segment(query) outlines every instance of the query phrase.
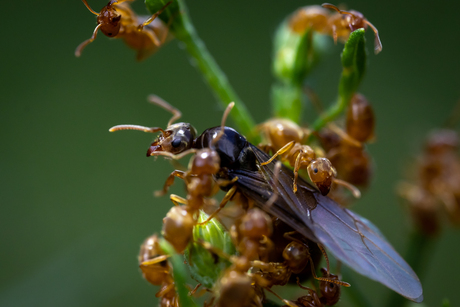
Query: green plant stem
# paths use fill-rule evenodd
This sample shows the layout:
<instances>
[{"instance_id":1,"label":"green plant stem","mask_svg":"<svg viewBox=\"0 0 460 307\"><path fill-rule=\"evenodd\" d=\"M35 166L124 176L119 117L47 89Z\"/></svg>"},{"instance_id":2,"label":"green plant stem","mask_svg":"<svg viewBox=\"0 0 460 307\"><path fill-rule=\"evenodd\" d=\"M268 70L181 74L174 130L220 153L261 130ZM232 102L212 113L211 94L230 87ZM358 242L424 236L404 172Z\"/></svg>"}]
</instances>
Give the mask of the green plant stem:
<instances>
[{"instance_id":1,"label":"green plant stem","mask_svg":"<svg viewBox=\"0 0 460 307\"><path fill-rule=\"evenodd\" d=\"M426 258L428 254L428 251L432 250L432 248L435 240L431 237L429 237L419 231L414 231L409 238L408 247L406 253L405 258L408 263L416 273L421 281L424 273L424 268L427 267L426 262ZM386 306L391 307L401 307L407 304L408 300L397 293L393 291L388 298Z\"/></svg>"},{"instance_id":2,"label":"green plant stem","mask_svg":"<svg viewBox=\"0 0 460 307\"><path fill-rule=\"evenodd\" d=\"M365 44L364 29L360 28L351 33L349 38L345 45L341 56L341 60L343 68L338 88L338 92L339 94L336 103L328 109L314 122L313 127L314 131L318 131L328 123L332 121L343 112L348 105L354 94L357 90L362 80L366 70L367 54Z\"/></svg>"},{"instance_id":3,"label":"green plant stem","mask_svg":"<svg viewBox=\"0 0 460 307\"><path fill-rule=\"evenodd\" d=\"M176 253L173 247L163 238L160 242L160 247L164 250L166 254L170 256L170 261L172 265L173 269L173 273L176 290L179 296L180 307L197 307L196 303L193 300L188 294L189 291L186 286L186 278L188 271L184 263L182 256Z\"/></svg>"},{"instance_id":4,"label":"green plant stem","mask_svg":"<svg viewBox=\"0 0 460 307\"><path fill-rule=\"evenodd\" d=\"M339 96L336 103L329 108L326 113L322 114L314 123L313 125L313 129L314 131L318 131L322 128L328 123L332 121L340 115L345 109L348 106L349 100L344 98L343 96Z\"/></svg>"},{"instance_id":5,"label":"green plant stem","mask_svg":"<svg viewBox=\"0 0 460 307\"><path fill-rule=\"evenodd\" d=\"M226 76L207 49L204 43L198 35L189 17L184 0L177 0L179 6L181 17L181 22L174 22L174 28L173 29L175 37L183 43L185 48L192 58L192 64L197 67L202 74L209 85L217 96L223 107L226 107L231 101L235 102L235 106L230 114L230 116L236 124L240 132L254 142L253 128L256 124L242 101L238 96L230 84Z\"/></svg>"}]
</instances>

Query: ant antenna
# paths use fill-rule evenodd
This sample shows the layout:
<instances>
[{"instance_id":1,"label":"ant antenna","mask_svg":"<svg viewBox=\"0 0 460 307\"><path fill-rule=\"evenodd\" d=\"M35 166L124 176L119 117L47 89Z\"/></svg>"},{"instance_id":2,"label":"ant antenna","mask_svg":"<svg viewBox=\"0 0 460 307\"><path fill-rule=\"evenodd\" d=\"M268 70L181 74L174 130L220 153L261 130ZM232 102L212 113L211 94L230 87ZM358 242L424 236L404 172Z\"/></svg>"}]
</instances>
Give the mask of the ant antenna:
<instances>
[{"instance_id":1,"label":"ant antenna","mask_svg":"<svg viewBox=\"0 0 460 307\"><path fill-rule=\"evenodd\" d=\"M109 132L113 132L123 130L134 130L146 132L151 133L155 133L159 131L164 135L165 135L165 131L162 128L158 127L148 127L137 125L132 125L129 124L125 125L118 125L113 127L109 129Z\"/></svg>"},{"instance_id":2,"label":"ant antenna","mask_svg":"<svg viewBox=\"0 0 460 307\"><path fill-rule=\"evenodd\" d=\"M327 272L329 276L330 271L330 267L329 260L328 256L324 248L321 244L317 243L318 248L320 249L322 253L325 258L327 266Z\"/></svg>"},{"instance_id":3,"label":"ant antenna","mask_svg":"<svg viewBox=\"0 0 460 307\"><path fill-rule=\"evenodd\" d=\"M100 14L94 11L89 5L86 0L82 0L82 1L86 7L87 7L90 12L97 16L101 15Z\"/></svg>"},{"instance_id":4,"label":"ant antenna","mask_svg":"<svg viewBox=\"0 0 460 307\"><path fill-rule=\"evenodd\" d=\"M299 277L297 277L296 280L298 286L302 289L307 290L311 293L317 293L314 290L308 287L302 286L300 282Z\"/></svg>"},{"instance_id":5,"label":"ant antenna","mask_svg":"<svg viewBox=\"0 0 460 307\"><path fill-rule=\"evenodd\" d=\"M148 96L147 100L151 103L157 105L173 114L172 118L169 121L167 125L168 127L170 126L177 120L182 116L182 113L177 109L161 98L158 96L152 94Z\"/></svg>"},{"instance_id":6,"label":"ant antenna","mask_svg":"<svg viewBox=\"0 0 460 307\"><path fill-rule=\"evenodd\" d=\"M221 123L221 128L219 132L213 140L212 139L211 146L214 146L217 142L223 135L224 133L225 123L228 116L235 104L236 103L233 102L229 103L224 112Z\"/></svg>"},{"instance_id":7,"label":"ant antenna","mask_svg":"<svg viewBox=\"0 0 460 307\"><path fill-rule=\"evenodd\" d=\"M332 4L328 3L323 3L321 6L325 8L333 9L334 10L341 14L348 14L353 16L355 15L349 12L340 10L338 7Z\"/></svg>"},{"instance_id":8,"label":"ant antenna","mask_svg":"<svg viewBox=\"0 0 460 307\"><path fill-rule=\"evenodd\" d=\"M361 193L359 189L353 185L343 180L337 178L333 178L333 182L346 188L351 192L354 197L358 199L359 198L361 197Z\"/></svg>"},{"instance_id":9,"label":"ant antenna","mask_svg":"<svg viewBox=\"0 0 460 307\"><path fill-rule=\"evenodd\" d=\"M352 286L348 283L343 281L337 280L332 279L324 277L317 277L315 271L315 269L313 261L311 257L309 257L309 261L311 266L311 272L313 276L316 280L324 281L334 283L345 287L349 287ZM319 247L319 244L318 245ZM322 250L323 252L323 249ZM329 275L329 272L328 273Z\"/></svg>"}]
</instances>

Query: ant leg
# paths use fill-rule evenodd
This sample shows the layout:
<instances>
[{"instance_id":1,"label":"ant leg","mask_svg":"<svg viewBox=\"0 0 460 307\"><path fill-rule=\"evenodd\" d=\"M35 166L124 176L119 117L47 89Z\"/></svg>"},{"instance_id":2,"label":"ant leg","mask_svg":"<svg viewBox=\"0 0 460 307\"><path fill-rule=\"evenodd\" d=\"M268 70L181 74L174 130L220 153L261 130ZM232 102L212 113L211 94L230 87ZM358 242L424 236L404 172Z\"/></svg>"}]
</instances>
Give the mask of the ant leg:
<instances>
[{"instance_id":1,"label":"ant leg","mask_svg":"<svg viewBox=\"0 0 460 307\"><path fill-rule=\"evenodd\" d=\"M174 107L158 96L152 94L147 97L148 102L149 102L158 106L159 106L173 114L172 118L169 121L167 125L168 126L172 125L173 122L179 119L182 115L180 111Z\"/></svg>"},{"instance_id":2,"label":"ant leg","mask_svg":"<svg viewBox=\"0 0 460 307\"><path fill-rule=\"evenodd\" d=\"M165 182L163 189L160 191L155 191L154 194L157 197L165 195L168 191L169 188L174 182L175 177L181 178L181 179L185 180L186 173L182 171L176 170L174 170L168 177L166 181Z\"/></svg>"},{"instance_id":3,"label":"ant leg","mask_svg":"<svg viewBox=\"0 0 460 307\"><path fill-rule=\"evenodd\" d=\"M294 172L293 189L294 193L298 192L297 191L297 186L298 172L301 166L301 161L302 151L300 151L297 156L296 159L293 171Z\"/></svg>"},{"instance_id":4,"label":"ant leg","mask_svg":"<svg viewBox=\"0 0 460 307\"><path fill-rule=\"evenodd\" d=\"M335 25L332 25L331 30L332 30L332 34L334 41L335 45L337 45L337 41L338 37L337 29Z\"/></svg>"},{"instance_id":5,"label":"ant leg","mask_svg":"<svg viewBox=\"0 0 460 307\"><path fill-rule=\"evenodd\" d=\"M90 12L97 16L101 15L100 14L94 11L89 5L86 0L82 0L82 1L86 7L87 7Z\"/></svg>"},{"instance_id":6,"label":"ant leg","mask_svg":"<svg viewBox=\"0 0 460 307\"><path fill-rule=\"evenodd\" d=\"M172 201L175 206L179 206L181 204L188 205L188 201L186 199L174 194L171 194L170 196L170 200Z\"/></svg>"},{"instance_id":7,"label":"ant leg","mask_svg":"<svg viewBox=\"0 0 460 307\"><path fill-rule=\"evenodd\" d=\"M340 185L346 188L352 193L355 198L359 198L361 197L361 193L359 189L353 185L343 180L335 178L333 178L332 181L338 185Z\"/></svg>"},{"instance_id":8,"label":"ant leg","mask_svg":"<svg viewBox=\"0 0 460 307\"><path fill-rule=\"evenodd\" d=\"M98 24L95 29L94 28L93 34L91 38L86 40L79 45L76 49L75 52L75 56L80 58L82 50L89 44L93 42L96 38L97 37L97 33L99 29L101 26L101 24Z\"/></svg>"},{"instance_id":9,"label":"ant leg","mask_svg":"<svg viewBox=\"0 0 460 307\"><path fill-rule=\"evenodd\" d=\"M346 142L350 145L354 146L358 148L362 148L363 146L364 145L360 142L356 140L346 133L344 130L333 123L329 123L331 124L328 124L328 128L329 128L334 132Z\"/></svg>"},{"instance_id":10,"label":"ant leg","mask_svg":"<svg viewBox=\"0 0 460 307\"><path fill-rule=\"evenodd\" d=\"M282 298L272 290L268 288L263 288L268 291L274 295L279 299L285 304L290 307L299 307L298 305L293 302Z\"/></svg>"},{"instance_id":11,"label":"ant leg","mask_svg":"<svg viewBox=\"0 0 460 307\"><path fill-rule=\"evenodd\" d=\"M193 290L192 290L187 294L190 296L194 296L195 294L198 290L202 284L200 283L198 283Z\"/></svg>"},{"instance_id":12,"label":"ant leg","mask_svg":"<svg viewBox=\"0 0 460 307\"><path fill-rule=\"evenodd\" d=\"M223 209L224 207L235 193L237 188L236 186L233 186L226 194L223 199L219 206L219 208L212 213L206 220L200 223L197 223L197 225L203 225L207 223Z\"/></svg>"},{"instance_id":13,"label":"ant leg","mask_svg":"<svg viewBox=\"0 0 460 307\"><path fill-rule=\"evenodd\" d=\"M158 47L161 46L162 43L153 30L149 31L148 29L143 32L148 36L149 36L150 40L154 43L154 45Z\"/></svg>"},{"instance_id":14,"label":"ant leg","mask_svg":"<svg viewBox=\"0 0 460 307\"><path fill-rule=\"evenodd\" d=\"M238 177L236 177L231 180L223 179L217 179L216 181L218 185L218 186L223 187L227 186L234 183L238 180Z\"/></svg>"},{"instance_id":15,"label":"ant leg","mask_svg":"<svg viewBox=\"0 0 460 307\"><path fill-rule=\"evenodd\" d=\"M294 143L296 142L292 141L288 143L275 153L268 161L261 163L262 166L266 165L272 162L277 156L281 155L286 152L290 150L296 144Z\"/></svg>"},{"instance_id":16,"label":"ant leg","mask_svg":"<svg viewBox=\"0 0 460 307\"><path fill-rule=\"evenodd\" d=\"M159 298L159 297L163 297L164 296L168 293L175 288L175 287L174 283L172 283L170 284L164 288L162 289L158 292L157 292L155 296Z\"/></svg>"},{"instance_id":17,"label":"ant leg","mask_svg":"<svg viewBox=\"0 0 460 307\"><path fill-rule=\"evenodd\" d=\"M113 1L113 4L118 4L128 1L128 2L132 2L135 0L116 0L118 1Z\"/></svg>"},{"instance_id":18,"label":"ant leg","mask_svg":"<svg viewBox=\"0 0 460 307\"><path fill-rule=\"evenodd\" d=\"M168 259L170 257L167 255L162 255L157 257L156 257L153 259L146 261L142 262L139 266L140 267L148 267L159 263L164 261Z\"/></svg>"},{"instance_id":19,"label":"ant leg","mask_svg":"<svg viewBox=\"0 0 460 307\"><path fill-rule=\"evenodd\" d=\"M140 25L138 27L138 31L140 31L142 30L144 26L146 26L152 22L173 2L171 1L170 1L165 5L160 9L160 10L155 13L149 18Z\"/></svg>"},{"instance_id":20,"label":"ant leg","mask_svg":"<svg viewBox=\"0 0 460 307\"><path fill-rule=\"evenodd\" d=\"M377 28L371 23L367 20L365 18L364 22L368 24L372 29L374 32L375 37L374 42L374 53L377 54L382 51L382 44L380 40Z\"/></svg>"}]
</instances>

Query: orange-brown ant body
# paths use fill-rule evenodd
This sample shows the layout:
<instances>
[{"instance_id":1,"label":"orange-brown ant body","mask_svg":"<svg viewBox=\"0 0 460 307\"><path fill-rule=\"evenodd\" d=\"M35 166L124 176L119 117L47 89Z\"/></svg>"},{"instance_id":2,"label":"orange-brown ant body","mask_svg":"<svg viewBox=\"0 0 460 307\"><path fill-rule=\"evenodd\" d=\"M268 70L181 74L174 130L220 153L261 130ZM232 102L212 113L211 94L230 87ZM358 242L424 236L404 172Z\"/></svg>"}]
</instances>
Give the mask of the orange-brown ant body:
<instances>
[{"instance_id":1,"label":"orange-brown ant body","mask_svg":"<svg viewBox=\"0 0 460 307\"><path fill-rule=\"evenodd\" d=\"M96 39L99 30L108 37L115 38L122 38L129 47L137 51L137 60L141 61L155 52L166 40L168 33L168 27L155 17L161 14L172 1L169 2L149 18L142 20L134 13L127 2L134 0L112 0L98 13L91 8L86 0L82 0L89 11L97 16L97 25L91 38L86 40L79 45L75 51L75 56L79 57L82 51L85 47Z\"/></svg>"},{"instance_id":2,"label":"orange-brown ant body","mask_svg":"<svg viewBox=\"0 0 460 307\"><path fill-rule=\"evenodd\" d=\"M322 280L319 284L320 292L321 296L319 296L317 292L311 288L300 285L299 280L298 283L299 287L308 291L308 294L300 297L295 301L290 301L299 307L317 307L332 306L336 304L339 300L341 291L340 290L340 282L337 275L331 274L325 269L323 267L321 270L324 278L330 279L330 281L326 281ZM290 304L285 306L291 306Z\"/></svg>"},{"instance_id":3,"label":"orange-brown ant body","mask_svg":"<svg viewBox=\"0 0 460 307\"><path fill-rule=\"evenodd\" d=\"M172 269L167 260L167 257L161 249L159 245L158 236L155 234L146 239L141 246L138 259L139 261L139 267L141 268L144 278L153 285L160 286L160 289L156 295L160 300L160 307L179 307L178 297L175 290L174 280L172 276Z\"/></svg>"},{"instance_id":4,"label":"orange-brown ant body","mask_svg":"<svg viewBox=\"0 0 460 307\"><path fill-rule=\"evenodd\" d=\"M328 129L323 129L318 135L321 143L326 152L326 156L331 162L337 170L340 179L354 185L363 186L367 186L370 180L372 171L371 160L365 148L364 143L371 141L374 137L375 117L371 106L365 97L357 92L352 98L348 107L347 112L345 126L345 131L333 124L329 124Z\"/></svg>"},{"instance_id":5,"label":"orange-brown ant body","mask_svg":"<svg viewBox=\"0 0 460 307\"><path fill-rule=\"evenodd\" d=\"M347 40L351 32L361 28L367 29L367 27L371 27L375 35L374 50L377 55L382 49L382 45L379 36L377 28L370 23L361 13L353 10L349 11L345 11L341 10L334 5L325 2L322 6L309 6L301 8L293 14L289 21L289 25L294 32L302 33L311 28L320 33L332 36L335 42L338 40L343 41ZM325 8L331 9L337 12L337 13L330 14Z\"/></svg>"},{"instance_id":6,"label":"orange-brown ant body","mask_svg":"<svg viewBox=\"0 0 460 307\"><path fill-rule=\"evenodd\" d=\"M360 196L359 190L344 181L335 178L337 173L332 163L326 157L317 157L317 152L311 147L307 145L302 145L310 134L308 130L287 119L271 119L259 125L257 129L261 130L268 144L261 147L266 151L271 151L275 152L271 159L261 164L266 165L279 155L282 161L287 161L293 167L294 177L293 191L297 192L297 180L299 170L306 168L310 179L318 188L323 195L327 195L331 188L333 182L349 188L356 197Z\"/></svg>"}]
</instances>

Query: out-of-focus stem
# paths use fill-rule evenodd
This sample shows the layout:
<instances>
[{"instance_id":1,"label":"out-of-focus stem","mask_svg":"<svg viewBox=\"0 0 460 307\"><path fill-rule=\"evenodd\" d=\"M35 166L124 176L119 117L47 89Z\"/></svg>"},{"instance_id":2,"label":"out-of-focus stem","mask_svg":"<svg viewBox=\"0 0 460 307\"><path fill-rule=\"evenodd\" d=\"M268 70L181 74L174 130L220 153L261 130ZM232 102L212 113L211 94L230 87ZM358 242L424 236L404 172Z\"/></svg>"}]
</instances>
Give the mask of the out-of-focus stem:
<instances>
[{"instance_id":1,"label":"out-of-focus stem","mask_svg":"<svg viewBox=\"0 0 460 307\"><path fill-rule=\"evenodd\" d=\"M166 240L162 239L160 243L161 248L165 251L166 254L170 256L170 260L172 264L173 269L173 273L176 290L179 296L180 307L197 307L196 303L193 300L188 294L189 291L186 286L186 278L188 271L184 263L182 256L176 253L174 249Z\"/></svg>"},{"instance_id":2,"label":"out-of-focus stem","mask_svg":"<svg viewBox=\"0 0 460 307\"><path fill-rule=\"evenodd\" d=\"M255 125L254 121L243 102L238 96L230 84L226 76L207 49L204 43L198 35L189 17L184 0L177 0L179 6L181 17L181 22L175 23L173 28L175 37L184 43L185 48L192 58L192 65L197 67L224 107L233 101L235 105L230 114L230 116L236 124L240 132L246 136L252 141L254 141L253 128Z\"/></svg>"}]
</instances>

